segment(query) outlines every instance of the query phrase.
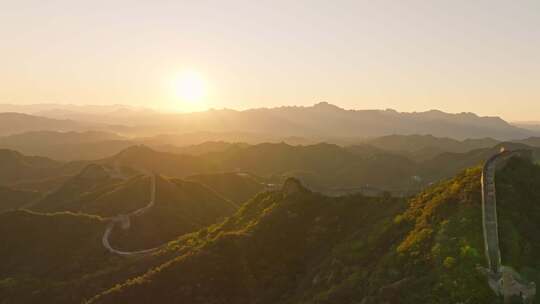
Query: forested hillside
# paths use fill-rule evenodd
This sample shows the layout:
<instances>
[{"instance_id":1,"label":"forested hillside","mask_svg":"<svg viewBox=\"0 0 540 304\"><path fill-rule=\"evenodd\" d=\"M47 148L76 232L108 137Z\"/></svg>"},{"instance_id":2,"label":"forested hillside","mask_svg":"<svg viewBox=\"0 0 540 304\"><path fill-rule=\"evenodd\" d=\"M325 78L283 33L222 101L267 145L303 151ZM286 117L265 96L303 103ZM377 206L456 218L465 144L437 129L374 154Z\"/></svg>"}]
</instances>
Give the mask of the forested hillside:
<instances>
[{"instance_id":1,"label":"forested hillside","mask_svg":"<svg viewBox=\"0 0 540 304\"><path fill-rule=\"evenodd\" d=\"M202 174L193 175L186 178L189 181L194 181L204 185L213 190L225 198L234 202L239 205L247 201L260 191L264 190L268 186L261 180L263 179L246 173L234 173L230 172L228 173Z\"/></svg>"},{"instance_id":2,"label":"forested hillside","mask_svg":"<svg viewBox=\"0 0 540 304\"><path fill-rule=\"evenodd\" d=\"M102 166L96 165L89 165L82 172L68 180L59 187L28 208L35 211L44 212L52 212L67 211L98 215L106 217L129 212L145 206L148 202L150 197L150 178L140 175L124 180L112 177Z\"/></svg>"},{"instance_id":3,"label":"forested hillside","mask_svg":"<svg viewBox=\"0 0 540 304\"><path fill-rule=\"evenodd\" d=\"M184 301L191 303L366 303L499 303L478 266L485 264L483 244L479 166L467 169L452 179L435 184L409 199L355 195L329 197L308 189L298 179L288 178L280 189L260 189L256 177L232 174L194 176L191 181L161 176L156 177L155 205L147 213L132 218L128 229L114 229L110 240L116 249L134 250L167 244L158 251L148 256L120 257L106 250L101 243L107 220L99 216L112 216L140 208L148 202L152 184L146 176L135 176L125 180L111 177L107 167L93 164L40 201L39 210L49 212L66 210L97 214L97 216L67 213L42 214L25 211L9 211L1 214L1 231L17 231L1 234L0 242L8 246L0 254L3 261L0 282L0 295L10 303L37 303L44 297L55 303L80 303L86 299L93 303L174 303ZM538 234L540 230L540 167L521 159L512 159L497 174L501 249L504 265L512 266L529 280L540 281ZM238 201L256 191L261 191L243 204Z\"/></svg>"},{"instance_id":4,"label":"forested hillside","mask_svg":"<svg viewBox=\"0 0 540 304\"><path fill-rule=\"evenodd\" d=\"M239 208L237 204L220 196L210 188L195 182L160 177L156 179L156 190L155 205L145 214L131 219L130 228L126 230L118 229L111 234L111 243L124 250L136 250L159 246L184 234L193 232L220 221L234 213Z\"/></svg>"},{"instance_id":5,"label":"forested hillside","mask_svg":"<svg viewBox=\"0 0 540 304\"><path fill-rule=\"evenodd\" d=\"M0 253L0 303L80 303L84 296L88 294L85 289L96 290L96 288L84 283L87 279L114 267L118 267L122 262L119 258L111 255L101 246L101 236L106 224L99 218L86 215L77 215L68 213L48 214L39 214L26 211L11 211L0 214L0 242L2 246ZM102 283L109 282L105 279Z\"/></svg>"},{"instance_id":6,"label":"forested hillside","mask_svg":"<svg viewBox=\"0 0 540 304\"><path fill-rule=\"evenodd\" d=\"M486 278L476 267L485 263L481 222L480 168L471 168L453 179L433 186L406 203L396 200L370 199L359 196L328 198L311 192L290 180L282 191L260 194L243 207L238 213L222 224L200 231L194 239L189 240L192 250L135 279L102 293L92 303L131 303L188 301L192 303L463 303L499 303L494 293L488 287ZM527 178L511 172L526 173L533 176L540 174L540 168L531 164L517 160L499 173L498 186L502 195L501 221L514 223L506 226L502 237L503 255L507 254L509 263L521 271L524 266L535 279L538 264L530 259L540 254L534 245L536 238L528 232L521 234L516 231L536 231L535 209L525 201L509 209L504 197L512 194L512 189L529 189L529 201L538 196L540 178L531 183ZM527 214L532 219L521 223L517 214L528 212L532 207L535 212ZM186 247L186 240L170 245L169 250ZM520 265L515 257L524 251L527 258ZM515 251L508 255L509 248Z\"/></svg>"}]
</instances>

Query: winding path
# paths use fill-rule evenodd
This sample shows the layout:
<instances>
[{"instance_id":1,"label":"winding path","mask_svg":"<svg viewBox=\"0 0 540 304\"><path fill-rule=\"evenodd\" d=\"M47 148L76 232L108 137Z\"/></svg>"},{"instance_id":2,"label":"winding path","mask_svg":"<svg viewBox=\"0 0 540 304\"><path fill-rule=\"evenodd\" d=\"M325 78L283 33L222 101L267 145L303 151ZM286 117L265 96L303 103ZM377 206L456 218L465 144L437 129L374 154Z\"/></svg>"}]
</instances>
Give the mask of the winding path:
<instances>
[{"instance_id":1,"label":"winding path","mask_svg":"<svg viewBox=\"0 0 540 304\"><path fill-rule=\"evenodd\" d=\"M156 174L150 175L151 179L151 190L150 201L146 206L131 212L127 214L121 214L109 219L110 221L103 235L102 239L102 243L105 248L110 252L116 254L125 256L140 255L148 254L158 250L163 246L160 246L143 250L133 251L124 251L113 248L110 244L109 238L112 231L116 225L120 224L122 229L130 229L130 218L143 215L151 209L155 205L156 185Z\"/></svg>"}]
</instances>

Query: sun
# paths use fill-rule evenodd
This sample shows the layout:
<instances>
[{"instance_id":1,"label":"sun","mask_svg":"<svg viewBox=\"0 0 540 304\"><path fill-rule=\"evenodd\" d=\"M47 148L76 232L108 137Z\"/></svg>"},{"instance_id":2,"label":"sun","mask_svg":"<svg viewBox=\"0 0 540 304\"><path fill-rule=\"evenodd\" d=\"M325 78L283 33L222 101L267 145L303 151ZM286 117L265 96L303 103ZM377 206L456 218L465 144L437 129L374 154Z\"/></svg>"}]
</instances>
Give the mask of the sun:
<instances>
[{"instance_id":1,"label":"sun","mask_svg":"<svg viewBox=\"0 0 540 304\"><path fill-rule=\"evenodd\" d=\"M207 92L206 86L205 82L203 78L199 73L192 71L187 71L185 72L179 73L173 81L172 85L175 96L185 102L194 103L200 102L205 96Z\"/></svg>"}]
</instances>

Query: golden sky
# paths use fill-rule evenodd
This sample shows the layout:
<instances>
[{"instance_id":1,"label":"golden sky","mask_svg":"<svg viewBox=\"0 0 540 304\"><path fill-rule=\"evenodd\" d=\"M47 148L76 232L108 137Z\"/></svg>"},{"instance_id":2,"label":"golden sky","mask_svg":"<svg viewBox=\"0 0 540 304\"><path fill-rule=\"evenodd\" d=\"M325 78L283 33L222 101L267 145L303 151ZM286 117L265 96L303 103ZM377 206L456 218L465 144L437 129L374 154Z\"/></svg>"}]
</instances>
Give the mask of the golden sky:
<instances>
[{"instance_id":1,"label":"golden sky","mask_svg":"<svg viewBox=\"0 0 540 304\"><path fill-rule=\"evenodd\" d=\"M114 104L118 103L181 111L190 111L224 107L240 109L286 105L307 105L322 101L353 109L392 108L401 111L420 111L436 109L452 112L475 112L482 115L498 115L510 120L540 120L540 1L459 0L453 1L204 1L66 1L21 1L4 2L0 11L0 103L28 104L33 103Z\"/></svg>"}]
</instances>

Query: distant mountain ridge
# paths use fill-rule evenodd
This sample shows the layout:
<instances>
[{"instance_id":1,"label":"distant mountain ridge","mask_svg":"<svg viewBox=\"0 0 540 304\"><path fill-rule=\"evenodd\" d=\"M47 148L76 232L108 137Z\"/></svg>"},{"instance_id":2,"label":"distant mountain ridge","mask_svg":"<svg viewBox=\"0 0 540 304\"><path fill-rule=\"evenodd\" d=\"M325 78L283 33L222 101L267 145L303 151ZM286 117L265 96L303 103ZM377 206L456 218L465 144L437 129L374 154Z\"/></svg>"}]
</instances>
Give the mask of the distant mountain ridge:
<instances>
[{"instance_id":1,"label":"distant mountain ridge","mask_svg":"<svg viewBox=\"0 0 540 304\"><path fill-rule=\"evenodd\" d=\"M392 110L347 110L325 102L321 102L312 106L304 107L285 107L252 109L243 111L227 110L211 110L203 112L171 115L167 121L173 122L184 130L203 131L240 131L263 132L284 136L325 137L369 137L396 134L430 134L440 137L449 137L458 139L491 137L499 139L514 139L532 136L534 132L513 126L498 117L481 117L471 113L450 114L435 110L424 112L403 113Z\"/></svg>"},{"instance_id":2,"label":"distant mountain ridge","mask_svg":"<svg viewBox=\"0 0 540 304\"><path fill-rule=\"evenodd\" d=\"M91 131L77 132L71 131L67 132L49 131L32 131L0 137L0 148L15 150L24 154L31 155L37 155L51 158L57 160L87 160L103 158L114 154L126 148L135 144L135 142L114 133L98 131Z\"/></svg>"},{"instance_id":3,"label":"distant mountain ridge","mask_svg":"<svg viewBox=\"0 0 540 304\"><path fill-rule=\"evenodd\" d=\"M490 137L501 140L518 139L534 136L536 132L511 125L499 117L482 117L472 113L451 114L436 110L409 113L392 110L347 110L323 101L312 106L287 106L283 107L250 109L241 111L225 109L188 113L162 113L141 109L132 109L128 107L124 110L119 106L105 107L86 114L86 107L73 107L68 110L54 111L55 107L51 105L49 109L41 107L39 111L31 112L35 115L44 115L52 119L65 119L66 117L87 123L107 125L109 129L124 133L154 135L162 133L176 133L180 130L185 133L194 132L241 132L260 133L267 137L305 137L314 139L355 137L362 138L398 134L404 135L417 134L423 135L430 134L439 137L448 137L457 139ZM13 106L0 105L0 110L5 109L13 110ZM41 130L57 130L58 126L50 126ZM4 125L2 116L0 116L0 126ZM29 111L28 108L21 107L22 111Z\"/></svg>"},{"instance_id":4,"label":"distant mountain ridge","mask_svg":"<svg viewBox=\"0 0 540 304\"><path fill-rule=\"evenodd\" d=\"M482 147L491 140L479 140L459 142L446 139L420 138L417 142L420 152L406 150L411 148L407 141L416 142L416 136L410 137L388 137L378 143L386 145L384 149L367 144L344 147L323 143L305 146L294 146L283 143L269 143L243 146L233 145L200 154L179 154L161 151L142 145L131 146L114 155L100 159L65 162L59 162L43 157L30 157L14 151L0 149L0 164L4 164L0 176L0 184L10 185L18 189L42 191L46 185L54 189L64 181L67 176L73 176L90 164L99 164L118 171L124 175L131 176L145 172L153 172L172 177L187 178L191 176L196 180L222 189L222 196L227 192L228 182L234 179L244 180L237 175L225 173L247 173L264 178L263 183L281 183L288 177L296 177L312 189L326 193L346 193L376 190L388 190L400 195L418 190L430 183L453 176L465 168L476 165L499 151L501 147L519 147L533 150L536 159L540 159L540 149L533 144L539 139L533 138L518 142L498 142L494 146ZM427 151L440 141L451 143L446 150ZM228 197L233 200L242 200L246 197ZM452 147L457 148L462 152L453 152ZM246 187L259 186L247 183ZM402 140L408 144L401 146ZM395 152L391 149L402 149Z\"/></svg>"},{"instance_id":5,"label":"distant mountain ridge","mask_svg":"<svg viewBox=\"0 0 540 304\"><path fill-rule=\"evenodd\" d=\"M48 130L65 131L74 131L93 127L90 125L85 125L72 120L62 120L12 112L0 113L0 136L32 131Z\"/></svg>"},{"instance_id":6,"label":"distant mountain ridge","mask_svg":"<svg viewBox=\"0 0 540 304\"><path fill-rule=\"evenodd\" d=\"M460 141L450 138L441 138L430 135L390 135L386 136L369 139L362 143L373 146L382 150L403 154L412 159L421 161L430 159L442 153L448 152L459 153L465 153L477 149L490 148L500 143L500 141L490 138L467 139Z\"/></svg>"}]
</instances>

